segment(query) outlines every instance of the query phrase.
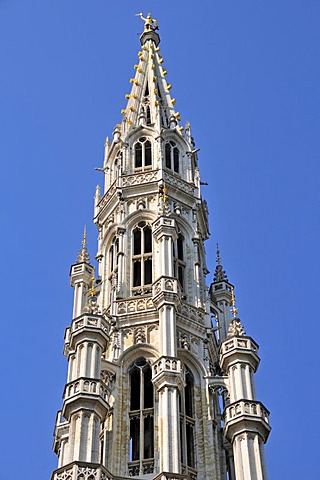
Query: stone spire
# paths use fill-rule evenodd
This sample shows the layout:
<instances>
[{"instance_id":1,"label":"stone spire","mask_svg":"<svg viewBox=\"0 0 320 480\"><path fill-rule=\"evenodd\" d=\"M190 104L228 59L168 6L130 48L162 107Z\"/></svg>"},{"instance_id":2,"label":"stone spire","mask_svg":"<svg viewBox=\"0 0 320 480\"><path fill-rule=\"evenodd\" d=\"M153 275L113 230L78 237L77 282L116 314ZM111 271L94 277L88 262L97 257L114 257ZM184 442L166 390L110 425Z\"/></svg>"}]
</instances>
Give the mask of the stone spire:
<instances>
[{"instance_id":1,"label":"stone spire","mask_svg":"<svg viewBox=\"0 0 320 480\"><path fill-rule=\"evenodd\" d=\"M160 38L156 31L158 27L157 21L148 14L146 18L141 14L137 14L145 23L143 32L140 38L142 48L138 53L138 62L134 65L135 75L130 79L131 87L131 91L125 95L127 102L126 107L121 110L123 116L121 124L116 127L115 132L120 131L122 135L126 134L130 131L142 124L160 128L163 127L176 128L182 134L183 127L179 127L180 114L173 109L176 102L175 98L171 97L170 92L172 85L166 81L167 70L163 66L164 60L159 49Z\"/></svg>"},{"instance_id":2,"label":"stone spire","mask_svg":"<svg viewBox=\"0 0 320 480\"><path fill-rule=\"evenodd\" d=\"M89 254L87 248L87 243L86 239L87 235L86 231L86 227L84 227L83 238L82 243L82 247L78 254L77 258L76 263L85 263L90 264L90 259Z\"/></svg>"},{"instance_id":3,"label":"stone spire","mask_svg":"<svg viewBox=\"0 0 320 480\"><path fill-rule=\"evenodd\" d=\"M223 270L223 266L221 264L221 260L220 251L218 243L217 242L217 246L216 261L217 263L214 275L214 283L221 282L228 282L228 278L226 274L225 270Z\"/></svg>"}]
</instances>

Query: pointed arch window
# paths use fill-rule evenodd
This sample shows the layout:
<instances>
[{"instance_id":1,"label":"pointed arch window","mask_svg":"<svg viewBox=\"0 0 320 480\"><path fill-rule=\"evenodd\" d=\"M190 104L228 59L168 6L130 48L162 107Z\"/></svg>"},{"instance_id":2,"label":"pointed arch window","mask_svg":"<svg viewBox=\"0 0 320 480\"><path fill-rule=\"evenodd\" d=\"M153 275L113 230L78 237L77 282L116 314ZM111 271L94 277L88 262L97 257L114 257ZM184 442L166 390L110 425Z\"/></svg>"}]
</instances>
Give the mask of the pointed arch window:
<instances>
[{"instance_id":1,"label":"pointed arch window","mask_svg":"<svg viewBox=\"0 0 320 480\"><path fill-rule=\"evenodd\" d=\"M166 168L173 170L174 172L179 173L179 171L180 155L179 150L175 142L171 141L170 141L165 144L165 164Z\"/></svg>"},{"instance_id":2,"label":"pointed arch window","mask_svg":"<svg viewBox=\"0 0 320 480\"><path fill-rule=\"evenodd\" d=\"M194 378L190 370L185 365L185 387L181 392L179 397L180 417L180 428L181 460L182 472L188 474L195 475L195 459L194 436L195 424L194 401Z\"/></svg>"},{"instance_id":3,"label":"pointed arch window","mask_svg":"<svg viewBox=\"0 0 320 480\"><path fill-rule=\"evenodd\" d=\"M180 232L177 239L174 243L173 246L174 268L174 275L178 280L180 284L182 291L184 291L185 285L185 266L186 268L185 259L185 252L184 254L185 242L184 237Z\"/></svg>"},{"instance_id":4,"label":"pointed arch window","mask_svg":"<svg viewBox=\"0 0 320 480\"><path fill-rule=\"evenodd\" d=\"M120 239L115 236L112 240L112 241L111 245L108 251L107 259L107 263L109 286L109 301L111 304L112 298L112 288L116 283L115 279L117 278L118 269L119 255L119 240Z\"/></svg>"},{"instance_id":5,"label":"pointed arch window","mask_svg":"<svg viewBox=\"0 0 320 480\"><path fill-rule=\"evenodd\" d=\"M151 226L142 220L133 230L132 251L132 278L133 294L149 293L151 290L151 285L153 280L152 263L152 233Z\"/></svg>"},{"instance_id":6,"label":"pointed arch window","mask_svg":"<svg viewBox=\"0 0 320 480\"><path fill-rule=\"evenodd\" d=\"M143 169L147 167L147 168L152 166L152 145L150 141L145 137L140 137L137 143L135 144L134 149L134 165L135 169Z\"/></svg>"},{"instance_id":7,"label":"pointed arch window","mask_svg":"<svg viewBox=\"0 0 320 480\"><path fill-rule=\"evenodd\" d=\"M150 473L153 473L154 467L154 393L151 367L144 357L140 357L129 367L130 385L130 412L129 410L130 426L129 466L129 476L133 476Z\"/></svg>"}]
</instances>

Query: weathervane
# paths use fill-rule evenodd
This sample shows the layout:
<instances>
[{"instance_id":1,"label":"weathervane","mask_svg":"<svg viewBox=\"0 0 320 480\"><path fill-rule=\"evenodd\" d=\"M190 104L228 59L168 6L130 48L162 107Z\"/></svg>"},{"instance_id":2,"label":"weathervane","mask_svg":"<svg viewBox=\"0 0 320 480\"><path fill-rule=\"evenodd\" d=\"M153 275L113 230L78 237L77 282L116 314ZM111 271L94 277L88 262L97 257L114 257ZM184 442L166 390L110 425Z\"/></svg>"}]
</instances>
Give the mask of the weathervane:
<instances>
[{"instance_id":1,"label":"weathervane","mask_svg":"<svg viewBox=\"0 0 320 480\"><path fill-rule=\"evenodd\" d=\"M149 31L153 31L158 30L158 23L156 19L152 18L151 14L149 12L146 18L145 17L144 18L142 13L139 13L135 15L137 16L141 16L139 17L145 22L144 29L145 32Z\"/></svg>"}]
</instances>

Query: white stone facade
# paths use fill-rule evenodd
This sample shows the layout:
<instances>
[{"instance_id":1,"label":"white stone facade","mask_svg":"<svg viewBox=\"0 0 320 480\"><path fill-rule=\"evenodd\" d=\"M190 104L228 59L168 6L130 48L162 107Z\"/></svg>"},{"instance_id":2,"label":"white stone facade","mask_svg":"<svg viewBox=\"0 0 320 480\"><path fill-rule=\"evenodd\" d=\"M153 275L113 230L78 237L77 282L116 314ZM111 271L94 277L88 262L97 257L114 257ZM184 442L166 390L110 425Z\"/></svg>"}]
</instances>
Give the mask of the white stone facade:
<instances>
[{"instance_id":1,"label":"white stone facade","mask_svg":"<svg viewBox=\"0 0 320 480\"><path fill-rule=\"evenodd\" d=\"M253 376L259 363L257 344L242 331L239 319L229 320L233 289L219 263L209 292L205 280L207 272L204 243L209 236L207 207L201 197L197 153L189 124L182 130L166 80L155 21L147 16L141 40L142 46L122 122L115 127L112 142L106 141L103 169L105 180L103 196L97 186L94 209L94 220L99 233L97 257L99 277L93 282L94 269L90 262L85 243L70 273L74 294L73 320L65 335L65 352L69 366L62 409L57 416L54 447L59 459L58 469L53 472L52 480L101 480L130 478L171 480L267 480L263 448L270 430L267 410L255 397Z\"/></svg>"}]
</instances>

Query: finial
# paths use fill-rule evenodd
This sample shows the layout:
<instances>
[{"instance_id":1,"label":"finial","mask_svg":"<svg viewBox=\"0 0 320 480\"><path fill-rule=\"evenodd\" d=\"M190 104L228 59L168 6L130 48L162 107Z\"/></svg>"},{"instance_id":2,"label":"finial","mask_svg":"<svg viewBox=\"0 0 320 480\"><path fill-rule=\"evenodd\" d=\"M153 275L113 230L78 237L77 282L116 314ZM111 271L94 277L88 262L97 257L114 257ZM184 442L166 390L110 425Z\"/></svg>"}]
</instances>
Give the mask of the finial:
<instances>
[{"instance_id":1,"label":"finial","mask_svg":"<svg viewBox=\"0 0 320 480\"><path fill-rule=\"evenodd\" d=\"M77 263L85 263L90 264L90 259L89 254L87 250L87 242L86 238L87 238L86 226L84 226L82 245L81 251L80 249L76 262Z\"/></svg>"},{"instance_id":2,"label":"finial","mask_svg":"<svg viewBox=\"0 0 320 480\"><path fill-rule=\"evenodd\" d=\"M223 267L221 263L221 258L219 245L217 242L216 259L217 265L215 270L214 277L214 283L223 282L228 282L228 278L225 271L224 269L223 271Z\"/></svg>"},{"instance_id":3,"label":"finial","mask_svg":"<svg viewBox=\"0 0 320 480\"><path fill-rule=\"evenodd\" d=\"M86 238L87 236L86 230L86 226L84 226L83 236L82 245L83 248L86 248L87 244Z\"/></svg>"},{"instance_id":4,"label":"finial","mask_svg":"<svg viewBox=\"0 0 320 480\"><path fill-rule=\"evenodd\" d=\"M159 29L157 20L152 18L151 14L149 12L146 18L145 17L144 18L142 13L139 13L135 15L140 17L145 23L144 28L144 32L155 31Z\"/></svg>"},{"instance_id":5,"label":"finial","mask_svg":"<svg viewBox=\"0 0 320 480\"><path fill-rule=\"evenodd\" d=\"M218 265L221 265L221 259L219 247L219 245L217 242L216 247L217 247L216 252L216 261Z\"/></svg>"},{"instance_id":6,"label":"finial","mask_svg":"<svg viewBox=\"0 0 320 480\"><path fill-rule=\"evenodd\" d=\"M238 310L236 307L236 301L234 293L234 287L232 287L231 292L231 312L233 316L233 318L237 318Z\"/></svg>"}]
</instances>

